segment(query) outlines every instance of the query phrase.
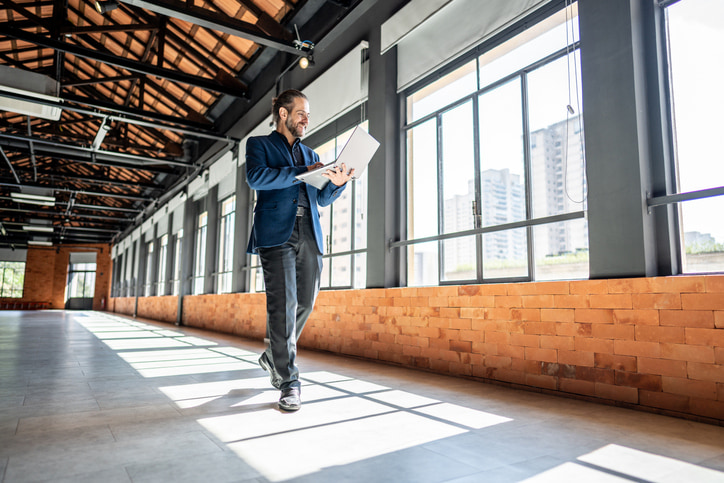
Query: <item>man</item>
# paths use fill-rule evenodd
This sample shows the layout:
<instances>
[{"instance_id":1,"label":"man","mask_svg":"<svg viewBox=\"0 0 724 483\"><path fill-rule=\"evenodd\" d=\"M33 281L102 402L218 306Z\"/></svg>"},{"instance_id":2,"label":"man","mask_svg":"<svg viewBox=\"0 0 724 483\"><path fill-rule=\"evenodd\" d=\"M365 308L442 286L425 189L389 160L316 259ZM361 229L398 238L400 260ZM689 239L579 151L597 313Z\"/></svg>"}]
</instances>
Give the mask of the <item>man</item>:
<instances>
[{"instance_id":1,"label":"man","mask_svg":"<svg viewBox=\"0 0 724 483\"><path fill-rule=\"evenodd\" d=\"M301 407L299 373L295 362L297 341L311 312L319 290L322 265L323 238L319 217L318 206L327 206L341 195L354 170L347 173L345 164L324 173L330 182L321 190L295 179L296 175L321 166L318 154L300 142L309 124L309 105L306 96L298 90L286 90L272 101L272 114L276 129L267 136L252 137L248 140L246 150L247 183L258 192L252 230L247 252L260 255L266 289L267 307L267 348L258 361L260 366L269 373L271 384L282 391L278 406L285 411L296 411Z\"/></svg>"}]
</instances>

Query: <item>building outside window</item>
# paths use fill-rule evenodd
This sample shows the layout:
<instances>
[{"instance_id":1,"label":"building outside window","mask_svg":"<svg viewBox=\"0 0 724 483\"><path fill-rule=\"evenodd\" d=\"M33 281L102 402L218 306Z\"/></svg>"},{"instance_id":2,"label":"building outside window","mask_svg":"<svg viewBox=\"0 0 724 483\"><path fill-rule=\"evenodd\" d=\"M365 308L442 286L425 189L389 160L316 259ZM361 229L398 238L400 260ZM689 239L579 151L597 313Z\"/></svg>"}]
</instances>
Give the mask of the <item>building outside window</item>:
<instances>
[{"instance_id":1,"label":"building outside window","mask_svg":"<svg viewBox=\"0 0 724 483\"><path fill-rule=\"evenodd\" d=\"M181 262L182 258L182 246L184 233L182 229L180 229L175 236L175 243L173 263L173 272L172 295L179 295L180 291L181 272L182 266Z\"/></svg>"},{"instance_id":2,"label":"building outside window","mask_svg":"<svg viewBox=\"0 0 724 483\"><path fill-rule=\"evenodd\" d=\"M667 6L665 10L666 36L669 66L670 111L674 158L678 193L687 193L702 190L713 190L718 196L690 200L678 203L679 227L681 242L682 272L695 273L724 271L724 225L716 213L724 212L724 165L721 160L719 137L724 129L724 121L721 115L724 110L724 92L721 87L721 80L724 76L724 27L721 21L724 16L724 3L719 0L680 0ZM697 48L692 48L692 40Z\"/></svg>"},{"instance_id":3,"label":"building outside window","mask_svg":"<svg viewBox=\"0 0 724 483\"><path fill-rule=\"evenodd\" d=\"M233 256L234 244L234 237L236 197L232 196L221 202L219 229L219 247L217 287L217 293L230 293L232 289Z\"/></svg>"},{"instance_id":4,"label":"building outside window","mask_svg":"<svg viewBox=\"0 0 724 483\"><path fill-rule=\"evenodd\" d=\"M167 295L166 294L167 289L166 284L167 260L168 252L168 235L164 234L160 239L159 247L157 284L156 295L161 296Z\"/></svg>"},{"instance_id":5,"label":"building outside window","mask_svg":"<svg viewBox=\"0 0 724 483\"><path fill-rule=\"evenodd\" d=\"M67 299L76 298L93 298L96 278L96 263L70 263L69 270L67 292Z\"/></svg>"},{"instance_id":6,"label":"building outside window","mask_svg":"<svg viewBox=\"0 0 724 483\"><path fill-rule=\"evenodd\" d=\"M203 212L197 219L197 228L195 244L195 257L194 272L193 295L204 294L204 287L206 263L206 251L207 229L208 216L207 212Z\"/></svg>"},{"instance_id":7,"label":"building outside window","mask_svg":"<svg viewBox=\"0 0 724 483\"><path fill-rule=\"evenodd\" d=\"M329 206L319 208L321 225L325 238L325 254L321 282L321 288L364 288L366 284L367 212L367 169L361 177L352 181L339 198ZM355 128L353 128L339 134L329 141L313 149L319 154L321 163L332 162L339 154ZM367 131L369 125L365 121L359 125Z\"/></svg>"},{"instance_id":8,"label":"building outside window","mask_svg":"<svg viewBox=\"0 0 724 483\"><path fill-rule=\"evenodd\" d=\"M500 280L540 280L588 278L588 236L585 218L586 194L579 57L576 4L572 5L495 48L473 52L462 65L433 82L409 93L406 98L407 206L408 286Z\"/></svg>"},{"instance_id":9,"label":"building outside window","mask_svg":"<svg viewBox=\"0 0 724 483\"><path fill-rule=\"evenodd\" d=\"M25 270L25 262L7 261L0 261L0 297L7 298L22 298L23 294Z\"/></svg>"},{"instance_id":10,"label":"building outside window","mask_svg":"<svg viewBox=\"0 0 724 483\"><path fill-rule=\"evenodd\" d=\"M151 241L147 243L146 259L146 263L144 291L144 295L147 297L153 295L153 263L154 243L155 242Z\"/></svg>"}]
</instances>

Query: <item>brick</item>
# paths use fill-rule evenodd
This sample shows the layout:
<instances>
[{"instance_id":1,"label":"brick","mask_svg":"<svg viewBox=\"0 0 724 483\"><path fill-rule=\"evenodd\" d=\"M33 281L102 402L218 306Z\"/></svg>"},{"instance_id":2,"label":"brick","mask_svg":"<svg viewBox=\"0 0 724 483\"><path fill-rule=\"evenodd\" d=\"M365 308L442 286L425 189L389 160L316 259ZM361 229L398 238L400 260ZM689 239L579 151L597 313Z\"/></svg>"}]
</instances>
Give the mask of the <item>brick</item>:
<instances>
[{"instance_id":1,"label":"brick","mask_svg":"<svg viewBox=\"0 0 724 483\"><path fill-rule=\"evenodd\" d=\"M724 311L715 311L714 314L714 323L716 328L719 329L724 329Z\"/></svg>"},{"instance_id":2,"label":"brick","mask_svg":"<svg viewBox=\"0 0 724 483\"><path fill-rule=\"evenodd\" d=\"M608 293L613 294L622 293L626 294L637 293L646 293L651 292L651 278L629 278L625 279L607 279Z\"/></svg>"},{"instance_id":3,"label":"brick","mask_svg":"<svg viewBox=\"0 0 724 483\"><path fill-rule=\"evenodd\" d=\"M691 398L689 404L691 413L719 420L720 421L724 421L724 402L704 400L693 398Z\"/></svg>"},{"instance_id":4,"label":"brick","mask_svg":"<svg viewBox=\"0 0 724 483\"><path fill-rule=\"evenodd\" d=\"M643 406L653 407L668 410L687 413L689 410L689 397L681 395L670 394L662 392L654 392L643 390L639 391L640 403Z\"/></svg>"},{"instance_id":5,"label":"brick","mask_svg":"<svg viewBox=\"0 0 724 483\"><path fill-rule=\"evenodd\" d=\"M544 349L553 349L574 350L574 338L572 337L553 336L547 335L542 335L540 338L540 347Z\"/></svg>"},{"instance_id":6,"label":"brick","mask_svg":"<svg viewBox=\"0 0 724 483\"><path fill-rule=\"evenodd\" d=\"M614 341L605 339L597 339L585 337L574 337L575 351L595 352L604 353L613 353L614 349Z\"/></svg>"},{"instance_id":7,"label":"brick","mask_svg":"<svg viewBox=\"0 0 724 483\"><path fill-rule=\"evenodd\" d=\"M524 385L525 381L526 374L523 372L516 371L504 369L495 369L495 380Z\"/></svg>"},{"instance_id":8,"label":"brick","mask_svg":"<svg viewBox=\"0 0 724 483\"><path fill-rule=\"evenodd\" d=\"M659 322L661 326L675 326L684 327L707 328L714 328L714 312L709 310L659 310L660 321Z\"/></svg>"},{"instance_id":9,"label":"brick","mask_svg":"<svg viewBox=\"0 0 724 483\"><path fill-rule=\"evenodd\" d=\"M485 359L484 364L489 367L508 369L512 368L511 367L511 362L512 358L503 356L486 356Z\"/></svg>"},{"instance_id":10,"label":"brick","mask_svg":"<svg viewBox=\"0 0 724 483\"><path fill-rule=\"evenodd\" d=\"M511 366L512 370L529 374L541 374L541 361L512 358L511 362Z\"/></svg>"},{"instance_id":11,"label":"brick","mask_svg":"<svg viewBox=\"0 0 724 483\"><path fill-rule=\"evenodd\" d=\"M696 381L684 378L677 378L662 376L662 388L665 393L677 394L695 398L715 400L717 396L717 390L716 383L709 381Z\"/></svg>"},{"instance_id":12,"label":"brick","mask_svg":"<svg viewBox=\"0 0 724 483\"><path fill-rule=\"evenodd\" d=\"M533 347L526 347L525 352L525 359L530 360L548 362L557 362L558 359L557 354L557 350L553 349L544 349Z\"/></svg>"},{"instance_id":13,"label":"brick","mask_svg":"<svg viewBox=\"0 0 724 483\"><path fill-rule=\"evenodd\" d=\"M600 383L595 383L595 396L611 400L636 404L639 400L638 395L638 389L634 388L613 385Z\"/></svg>"},{"instance_id":14,"label":"brick","mask_svg":"<svg viewBox=\"0 0 724 483\"><path fill-rule=\"evenodd\" d=\"M688 378L693 380L710 381L718 383L724 383L724 365L689 362L687 365Z\"/></svg>"},{"instance_id":15,"label":"brick","mask_svg":"<svg viewBox=\"0 0 724 483\"><path fill-rule=\"evenodd\" d=\"M595 396L595 383L588 381L583 381L571 379L559 379L559 389L564 392L575 394L590 396Z\"/></svg>"},{"instance_id":16,"label":"brick","mask_svg":"<svg viewBox=\"0 0 724 483\"><path fill-rule=\"evenodd\" d=\"M510 344L510 334L506 332L485 331L485 342L504 344Z\"/></svg>"},{"instance_id":17,"label":"brick","mask_svg":"<svg viewBox=\"0 0 724 483\"><path fill-rule=\"evenodd\" d=\"M620 371L636 372L638 367L637 362L637 358L632 356L626 356L603 353L595 353L594 359L595 367L615 370Z\"/></svg>"},{"instance_id":18,"label":"brick","mask_svg":"<svg viewBox=\"0 0 724 483\"><path fill-rule=\"evenodd\" d=\"M498 344L487 343L481 342L472 342L472 352L476 354L483 355L498 355Z\"/></svg>"},{"instance_id":19,"label":"brick","mask_svg":"<svg viewBox=\"0 0 724 483\"><path fill-rule=\"evenodd\" d=\"M576 351L558 350L558 363L586 367L594 367L595 363L595 356L594 352Z\"/></svg>"},{"instance_id":20,"label":"brick","mask_svg":"<svg viewBox=\"0 0 724 483\"><path fill-rule=\"evenodd\" d=\"M592 337L602 339L613 339L632 340L634 339L635 327L631 325L623 325L597 324L593 324L592 329Z\"/></svg>"},{"instance_id":21,"label":"brick","mask_svg":"<svg viewBox=\"0 0 724 483\"><path fill-rule=\"evenodd\" d=\"M495 296L495 307L501 308L522 307L522 297L517 295L509 296Z\"/></svg>"},{"instance_id":22,"label":"brick","mask_svg":"<svg viewBox=\"0 0 724 483\"><path fill-rule=\"evenodd\" d=\"M494 307L495 301L495 297L492 295L478 295L474 296L470 296L470 302L471 306L480 308L487 307Z\"/></svg>"},{"instance_id":23,"label":"brick","mask_svg":"<svg viewBox=\"0 0 724 483\"><path fill-rule=\"evenodd\" d=\"M651 292L656 293L689 293L704 292L705 290L707 277L697 276L672 276L668 277L657 277L651 278Z\"/></svg>"},{"instance_id":24,"label":"brick","mask_svg":"<svg viewBox=\"0 0 724 483\"><path fill-rule=\"evenodd\" d=\"M609 384L614 384L615 380L615 371L608 369L604 369L592 367L576 366L576 378L580 380L584 380Z\"/></svg>"},{"instance_id":25,"label":"brick","mask_svg":"<svg viewBox=\"0 0 724 483\"><path fill-rule=\"evenodd\" d=\"M485 308L484 313L484 319L491 320L508 320L511 316L511 312L510 308Z\"/></svg>"},{"instance_id":26,"label":"brick","mask_svg":"<svg viewBox=\"0 0 724 483\"><path fill-rule=\"evenodd\" d=\"M715 360L714 362L717 364L724 365L724 348L714 348Z\"/></svg>"},{"instance_id":27,"label":"brick","mask_svg":"<svg viewBox=\"0 0 724 483\"><path fill-rule=\"evenodd\" d=\"M650 309L645 310L640 309L638 310L613 310L613 319L615 324L647 325L659 325L660 310Z\"/></svg>"},{"instance_id":28,"label":"brick","mask_svg":"<svg viewBox=\"0 0 724 483\"><path fill-rule=\"evenodd\" d=\"M539 337L535 335L519 334L511 334L510 339L510 344L515 346L532 347L539 347Z\"/></svg>"},{"instance_id":29,"label":"brick","mask_svg":"<svg viewBox=\"0 0 724 483\"><path fill-rule=\"evenodd\" d=\"M633 309L682 309L681 295L678 294L658 293L652 294L632 294Z\"/></svg>"},{"instance_id":30,"label":"brick","mask_svg":"<svg viewBox=\"0 0 724 483\"><path fill-rule=\"evenodd\" d=\"M511 320L528 321L540 321L540 309L522 308L511 308L510 310Z\"/></svg>"},{"instance_id":31,"label":"brick","mask_svg":"<svg viewBox=\"0 0 724 483\"><path fill-rule=\"evenodd\" d=\"M588 295L554 295L554 306L561 309L572 308L590 308L590 301Z\"/></svg>"},{"instance_id":32,"label":"brick","mask_svg":"<svg viewBox=\"0 0 724 483\"><path fill-rule=\"evenodd\" d=\"M584 323L613 323L613 309L575 309L575 314L574 318L575 322Z\"/></svg>"},{"instance_id":33,"label":"brick","mask_svg":"<svg viewBox=\"0 0 724 483\"><path fill-rule=\"evenodd\" d=\"M527 308L551 308L555 307L554 299L554 295L521 295L522 307Z\"/></svg>"},{"instance_id":34,"label":"brick","mask_svg":"<svg viewBox=\"0 0 724 483\"><path fill-rule=\"evenodd\" d=\"M462 285L458 287L458 295L468 295L466 296L478 295L480 292L480 286L478 285Z\"/></svg>"},{"instance_id":35,"label":"brick","mask_svg":"<svg viewBox=\"0 0 724 483\"><path fill-rule=\"evenodd\" d=\"M656 342L633 341L621 340L613 340L614 348L614 353L616 354L655 358L659 357L661 352L660 344Z\"/></svg>"},{"instance_id":36,"label":"brick","mask_svg":"<svg viewBox=\"0 0 724 483\"><path fill-rule=\"evenodd\" d=\"M681 344L661 343L660 345L661 351L660 358L665 359L707 363L714 363L715 359L713 347L692 346L691 345Z\"/></svg>"},{"instance_id":37,"label":"brick","mask_svg":"<svg viewBox=\"0 0 724 483\"><path fill-rule=\"evenodd\" d=\"M571 309L550 309L542 308L540 311L540 317L541 321L564 322L572 323L574 320L574 316L575 312Z\"/></svg>"},{"instance_id":38,"label":"brick","mask_svg":"<svg viewBox=\"0 0 724 483\"><path fill-rule=\"evenodd\" d=\"M724 310L724 294L720 293L706 293L702 294L681 294L681 298L682 308L686 310Z\"/></svg>"},{"instance_id":39,"label":"brick","mask_svg":"<svg viewBox=\"0 0 724 483\"><path fill-rule=\"evenodd\" d=\"M724 275L709 275L705 277L706 287L706 292L714 292L724 294Z\"/></svg>"},{"instance_id":40,"label":"brick","mask_svg":"<svg viewBox=\"0 0 724 483\"><path fill-rule=\"evenodd\" d=\"M632 295L627 293L628 294L594 294L590 295L590 305L592 309L600 308L603 309L632 309Z\"/></svg>"},{"instance_id":41,"label":"brick","mask_svg":"<svg viewBox=\"0 0 724 483\"><path fill-rule=\"evenodd\" d=\"M573 281L569 282L569 293L573 295L580 294L604 294L608 293L608 285L606 280L586 280L582 281Z\"/></svg>"},{"instance_id":42,"label":"brick","mask_svg":"<svg viewBox=\"0 0 724 483\"><path fill-rule=\"evenodd\" d=\"M449 340L449 347L451 351L462 352L468 352L468 353L472 351L472 342L468 341L461 341Z\"/></svg>"},{"instance_id":43,"label":"brick","mask_svg":"<svg viewBox=\"0 0 724 483\"><path fill-rule=\"evenodd\" d=\"M521 346L506 345L500 344L498 346L498 355L504 356L508 356L513 358L524 359L525 357L525 347Z\"/></svg>"},{"instance_id":44,"label":"brick","mask_svg":"<svg viewBox=\"0 0 724 483\"><path fill-rule=\"evenodd\" d=\"M506 295L508 287L516 284L486 284L481 286L480 285L479 295Z\"/></svg>"},{"instance_id":45,"label":"brick","mask_svg":"<svg viewBox=\"0 0 724 483\"><path fill-rule=\"evenodd\" d=\"M556 327L555 323L551 322L526 322L523 324L524 332L525 334L550 335L556 335Z\"/></svg>"},{"instance_id":46,"label":"brick","mask_svg":"<svg viewBox=\"0 0 724 483\"><path fill-rule=\"evenodd\" d=\"M677 343L685 343L685 333L683 327L664 327L642 326L635 326L635 339L641 341Z\"/></svg>"},{"instance_id":47,"label":"brick","mask_svg":"<svg viewBox=\"0 0 724 483\"><path fill-rule=\"evenodd\" d=\"M534 295L539 293L538 288L539 283L535 282L524 282L522 283L512 283L507 285L506 295Z\"/></svg>"},{"instance_id":48,"label":"brick","mask_svg":"<svg viewBox=\"0 0 724 483\"><path fill-rule=\"evenodd\" d=\"M644 389L650 391L662 391L662 378L660 375L644 374L635 373L620 371L615 371L615 384L628 387L635 387L639 389Z\"/></svg>"},{"instance_id":49,"label":"brick","mask_svg":"<svg viewBox=\"0 0 724 483\"><path fill-rule=\"evenodd\" d=\"M541 375L535 375L527 374L525 380L526 385L545 389L556 390L557 388L557 378L551 376Z\"/></svg>"},{"instance_id":50,"label":"brick","mask_svg":"<svg viewBox=\"0 0 724 483\"><path fill-rule=\"evenodd\" d=\"M716 329L685 328L685 333L686 343L690 345L711 346L724 347L724 331Z\"/></svg>"},{"instance_id":51,"label":"brick","mask_svg":"<svg viewBox=\"0 0 724 483\"><path fill-rule=\"evenodd\" d=\"M665 376L680 378L687 378L687 364L685 361L640 357L637 360L638 372L645 374L655 374Z\"/></svg>"}]
</instances>

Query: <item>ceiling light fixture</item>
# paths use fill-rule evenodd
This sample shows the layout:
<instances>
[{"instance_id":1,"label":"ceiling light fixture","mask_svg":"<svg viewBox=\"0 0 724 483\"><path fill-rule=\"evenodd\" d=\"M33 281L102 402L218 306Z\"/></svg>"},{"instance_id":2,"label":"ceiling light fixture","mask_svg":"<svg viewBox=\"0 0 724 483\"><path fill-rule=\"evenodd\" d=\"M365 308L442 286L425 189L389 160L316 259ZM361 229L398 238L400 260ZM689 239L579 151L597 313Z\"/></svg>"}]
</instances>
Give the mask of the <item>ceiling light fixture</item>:
<instances>
[{"instance_id":1,"label":"ceiling light fixture","mask_svg":"<svg viewBox=\"0 0 724 483\"><path fill-rule=\"evenodd\" d=\"M19 203L23 203L39 205L44 206L54 206L56 201L55 197L49 196L38 195L26 193L17 193L13 192L10 195L13 200Z\"/></svg>"},{"instance_id":2,"label":"ceiling light fixture","mask_svg":"<svg viewBox=\"0 0 724 483\"><path fill-rule=\"evenodd\" d=\"M299 60L299 65L301 69L306 69L311 66L314 66L315 64L314 60L312 55L310 53L310 55L302 57Z\"/></svg>"},{"instance_id":3,"label":"ceiling light fixture","mask_svg":"<svg viewBox=\"0 0 724 483\"><path fill-rule=\"evenodd\" d=\"M100 14L104 14L109 11L113 10L119 7L119 4L117 0L95 0L95 8Z\"/></svg>"},{"instance_id":4,"label":"ceiling light fixture","mask_svg":"<svg viewBox=\"0 0 724 483\"><path fill-rule=\"evenodd\" d=\"M30 246L43 246L52 247L53 243L49 241L42 241L30 240L26 243Z\"/></svg>"},{"instance_id":5,"label":"ceiling light fixture","mask_svg":"<svg viewBox=\"0 0 724 483\"><path fill-rule=\"evenodd\" d=\"M53 226L35 225L24 225L23 224L22 229L26 231L31 231L42 232L51 233L54 231Z\"/></svg>"}]
</instances>

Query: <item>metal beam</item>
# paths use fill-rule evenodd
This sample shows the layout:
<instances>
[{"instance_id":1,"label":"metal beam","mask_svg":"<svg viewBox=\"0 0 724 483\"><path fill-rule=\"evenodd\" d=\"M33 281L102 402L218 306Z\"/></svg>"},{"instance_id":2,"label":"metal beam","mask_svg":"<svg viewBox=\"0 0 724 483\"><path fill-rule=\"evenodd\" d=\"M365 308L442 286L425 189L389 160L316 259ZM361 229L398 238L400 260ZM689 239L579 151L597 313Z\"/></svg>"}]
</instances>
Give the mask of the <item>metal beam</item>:
<instances>
[{"instance_id":1,"label":"metal beam","mask_svg":"<svg viewBox=\"0 0 724 483\"><path fill-rule=\"evenodd\" d=\"M44 36L31 33L12 27L5 23L0 25L0 33L9 37L72 54L77 56L91 59L131 71L167 79L176 82L240 98L244 97L246 93L246 87L239 80L239 87L231 88L209 79L151 65L116 56L111 54L57 41Z\"/></svg>"},{"instance_id":2,"label":"metal beam","mask_svg":"<svg viewBox=\"0 0 724 483\"><path fill-rule=\"evenodd\" d=\"M298 49L292 41L293 36L287 29L287 38L277 38L267 34L255 25L232 18L225 15L215 13L203 8L178 2L163 0L121 0L124 4L132 5L209 29L218 31L250 40L258 44L270 47L277 50L303 56L305 51Z\"/></svg>"}]
</instances>

